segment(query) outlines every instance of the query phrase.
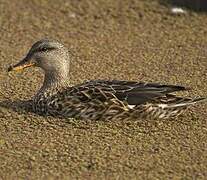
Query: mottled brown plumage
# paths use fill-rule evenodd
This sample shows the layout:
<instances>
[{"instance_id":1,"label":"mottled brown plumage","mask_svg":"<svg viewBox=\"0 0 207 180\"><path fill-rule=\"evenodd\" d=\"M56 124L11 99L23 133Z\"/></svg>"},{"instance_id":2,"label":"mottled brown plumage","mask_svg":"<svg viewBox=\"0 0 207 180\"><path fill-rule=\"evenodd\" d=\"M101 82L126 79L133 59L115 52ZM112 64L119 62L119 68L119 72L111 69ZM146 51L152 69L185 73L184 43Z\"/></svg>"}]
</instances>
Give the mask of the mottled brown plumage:
<instances>
[{"instance_id":1,"label":"mottled brown plumage","mask_svg":"<svg viewBox=\"0 0 207 180\"><path fill-rule=\"evenodd\" d=\"M36 113L44 115L49 115L63 117L71 117L83 119L99 120L100 119L104 120L136 118L162 118L164 119L178 116L180 114L190 105L206 100L206 98L194 98L178 97L172 93L186 90L186 88L181 86L167 85L163 85L155 83L147 83L131 81L121 81L115 80L111 81L103 80L93 80L71 87L69 85L69 67L71 55L67 48L57 41L44 39L35 43L30 50L25 58L17 64L9 68L9 70L17 70L32 66L36 66L41 67L44 71L45 77L44 82L41 88L33 98L33 109Z\"/></svg>"}]
</instances>

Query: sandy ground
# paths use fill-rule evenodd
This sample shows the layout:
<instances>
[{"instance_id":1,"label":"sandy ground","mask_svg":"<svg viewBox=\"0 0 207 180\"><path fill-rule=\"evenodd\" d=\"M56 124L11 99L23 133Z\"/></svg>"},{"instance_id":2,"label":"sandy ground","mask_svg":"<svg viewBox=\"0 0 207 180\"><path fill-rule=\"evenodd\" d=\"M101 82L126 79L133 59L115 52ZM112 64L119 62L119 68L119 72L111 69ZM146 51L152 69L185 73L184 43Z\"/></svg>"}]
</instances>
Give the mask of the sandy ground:
<instances>
[{"instance_id":1,"label":"sandy ground","mask_svg":"<svg viewBox=\"0 0 207 180\"><path fill-rule=\"evenodd\" d=\"M21 73L7 73L6 68L23 57L30 46L37 40L44 37L59 39L73 51L75 55L71 68L71 84L79 83L87 79L119 79L143 81L153 81L165 83L181 84L187 86L192 87L192 91L185 94L191 96L206 96L207 88L206 80L207 76L207 14L191 12L179 16L171 14L168 6L161 5L157 0L135 0L121 1L101 0L97 1L81 0L74 1L18 0L11 1L0 0L0 86L0 179L131 179L207 179L207 104L201 104L192 108L184 115L177 119L165 121L161 120L140 120L107 122L101 121L97 122L74 120L62 120L50 117L45 118L21 110L17 100L28 100L39 87L43 79L39 69L28 69Z\"/></svg>"}]
</instances>

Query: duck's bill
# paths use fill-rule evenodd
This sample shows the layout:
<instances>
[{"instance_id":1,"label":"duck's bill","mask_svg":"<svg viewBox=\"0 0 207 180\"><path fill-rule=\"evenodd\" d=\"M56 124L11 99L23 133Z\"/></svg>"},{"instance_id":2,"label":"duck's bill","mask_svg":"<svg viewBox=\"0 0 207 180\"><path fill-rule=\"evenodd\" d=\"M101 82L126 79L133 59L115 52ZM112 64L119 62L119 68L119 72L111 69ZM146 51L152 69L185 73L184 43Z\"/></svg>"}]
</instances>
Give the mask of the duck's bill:
<instances>
[{"instance_id":1,"label":"duck's bill","mask_svg":"<svg viewBox=\"0 0 207 180\"><path fill-rule=\"evenodd\" d=\"M15 65L11 66L8 68L8 72L13 71L20 71L24 69L35 65L35 63L31 62L30 62L26 59L24 59Z\"/></svg>"}]
</instances>

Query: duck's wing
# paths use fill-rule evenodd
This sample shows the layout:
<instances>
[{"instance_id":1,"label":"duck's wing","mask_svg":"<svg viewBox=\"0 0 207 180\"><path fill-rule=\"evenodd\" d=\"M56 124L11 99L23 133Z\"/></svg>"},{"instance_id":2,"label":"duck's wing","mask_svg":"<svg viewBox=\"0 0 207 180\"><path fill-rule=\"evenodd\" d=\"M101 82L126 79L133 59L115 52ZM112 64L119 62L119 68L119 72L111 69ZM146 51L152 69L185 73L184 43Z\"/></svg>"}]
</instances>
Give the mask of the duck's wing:
<instances>
[{"instance_id":1,"label":"duck's wing","mask_svg":"<svg viewBox=\"0 0 207 180\"><path fill-rule=\"evenodd\" d=\"M195 103L207 100L207 98L194 98L196 99L182 97L178 97L172 93L174 92L187 90L187 88L180 86L168 85L164 85L156 83L147 83L131 81L118 81L92 80L94 81L89 81L82 84L67 88L63 91L58 91L60 92L51 98L50 102L49 114L57 114L69 117L96 119L96 120L104 117L104 119L111 119L120 117L121 119L131 117L142 117L165 118L173 117L178 115L189 105L195 104ZM53 99L56 99L56 103Z\"/></svg>"},{"instance_id":2,"label":"duck's wing","mask_svg":"<svg viewBox=\"0 0 207 180\"><path fill-rule=\"evenodd\" d=\"M72 91L70 92L73 96L77 96L83 101L91 101L89 100L96 99L102 101L107 101L109 99L116 98L120 100L125 102L130 105L137 105L149 103L156 99L158 99L161 97L166 97L166 95L177 91L183 91L188 89L182 86L170 85L164 85L156 83L149 83L130 81L123 81L113 80L109 81L103 80L91 80L93 81L88 81L84 83L74 87Z\"/></svg>"}]
</instances>

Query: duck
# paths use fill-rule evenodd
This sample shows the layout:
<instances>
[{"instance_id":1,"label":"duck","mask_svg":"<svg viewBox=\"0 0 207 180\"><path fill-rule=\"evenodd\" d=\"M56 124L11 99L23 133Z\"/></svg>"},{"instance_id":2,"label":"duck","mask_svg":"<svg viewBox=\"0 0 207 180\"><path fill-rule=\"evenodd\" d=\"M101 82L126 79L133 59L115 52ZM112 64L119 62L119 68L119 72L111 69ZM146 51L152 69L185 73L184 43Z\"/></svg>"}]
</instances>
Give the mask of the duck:
<instances>
[{"instance_id":1,"label":"duck","mask_svg":"<svg viewBox=\"0 0 207 180\"><path fill-rule=\"evenodd\" d=\"M151 118L156 119L164 119L175 118L184 112L190 106L207 100L207 97L189 97L177 96L176 92L189 90L190 89L179 85L172 85L149 82L143 82L119 80L89 80L74 86L70 86L70 78L69 71L72 54L68 48L57 40L49 39L42 39L34 43L23 59L16 64L9 66L8 71L17 71L32 67L38 67L42 69L44 73L44 80L42 86L32 98L32 108L35 113L46 116L50 116L68 118L98 120L137 119Z\"/></svg>"}]
</instances>

